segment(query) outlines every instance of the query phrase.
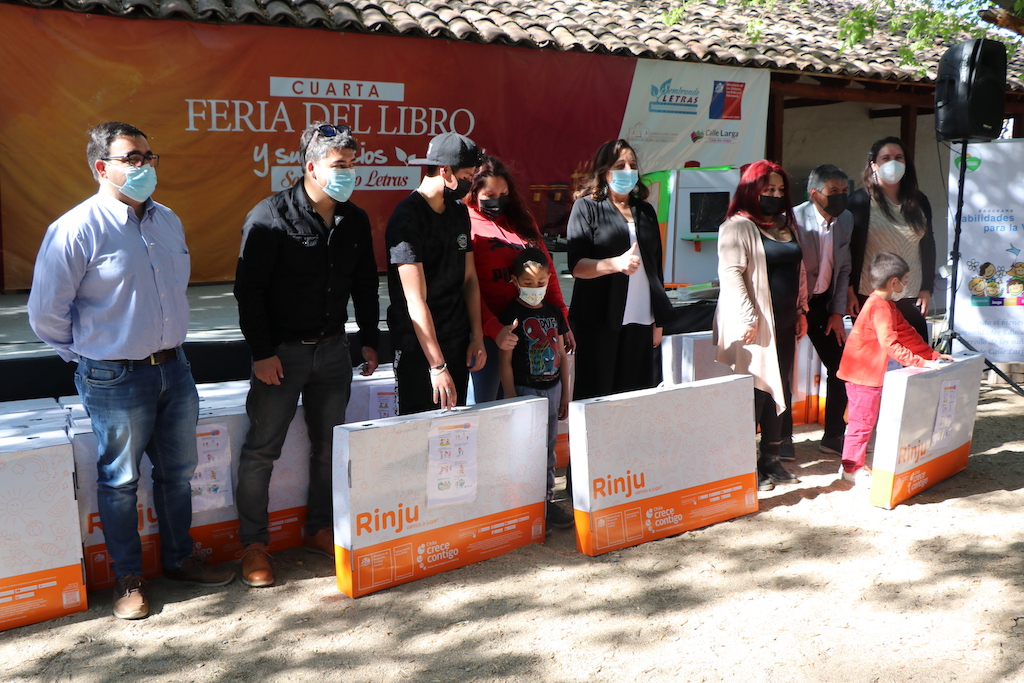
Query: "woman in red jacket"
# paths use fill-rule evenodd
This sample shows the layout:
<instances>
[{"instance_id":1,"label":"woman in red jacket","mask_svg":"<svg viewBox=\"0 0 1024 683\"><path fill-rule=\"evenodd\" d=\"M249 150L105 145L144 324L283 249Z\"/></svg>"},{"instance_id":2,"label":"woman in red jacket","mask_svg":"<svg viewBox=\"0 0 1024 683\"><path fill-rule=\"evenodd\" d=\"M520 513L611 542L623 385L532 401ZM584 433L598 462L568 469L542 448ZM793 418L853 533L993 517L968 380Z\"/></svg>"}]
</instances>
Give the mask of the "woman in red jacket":
<instances>
[{"instance_id":1,"label":"woman in red jacket","mask_svg":"<svg viewBox=\"0 0 1024 683\"><path fill-rule=\"evenodd\" d=\"M484 368L471 374L471 404L495 400L500 397L499 349L513 349L517 338L511 326L503 326L496 317L518 296L517 286L511 282L509 269L517 253L527 247L537 247L548 257L551 273L556 271L534 220L518 191L513 177L505 165L495 157L485 156L473 179L472 185L465 201L469 209L472 227L474 263L478 274L481 297L482 321L488 360ZM569 315L556 277L551 277L544 300L558 307L567 320ZM565 336L566 349L571 352L576 346L570 330Z\"/></svg>"}]
</instances>

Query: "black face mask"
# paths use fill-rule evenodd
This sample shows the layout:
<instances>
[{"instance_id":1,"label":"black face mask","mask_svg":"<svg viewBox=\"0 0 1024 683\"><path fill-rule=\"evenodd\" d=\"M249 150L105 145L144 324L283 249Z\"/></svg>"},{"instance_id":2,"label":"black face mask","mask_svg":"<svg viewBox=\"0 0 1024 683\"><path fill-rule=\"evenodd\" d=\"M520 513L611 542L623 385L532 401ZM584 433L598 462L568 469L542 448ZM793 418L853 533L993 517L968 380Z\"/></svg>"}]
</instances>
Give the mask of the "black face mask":
<instances>
[{"instance_id":1,"label":"black face mask","mask_svg":"<svg viewBox=\"0 0 1024 683\"><path fill-rule=\"evenodd\" d=\"M848 195L845 193L826 195L826 204L824 208L824 211L833 217L837 217L843 213L846 209L848 204Z\"/></svg>"},{"instance_id":2,"label":"black face mask","mask_svg":"<svg viewBox=\"0 0 1024 683\"><path fill-rule=\"evenodd\" d=\"M480 212L485 216L493 220L499 218L505 214L509 201L509 195L504 195L496 198L487 199L483 199L479 201Z\"/></svg>"},{"instance_id":3,"label":"black face mask","mask_svg":"<svg viewBox=\"0 0 1024 683\"><path fill-rule=\"evenodd\" d=\"M444 197L449 200L456 201L463 199L468 193L472 185L471 180L461 179L457 179L458 185L456 189L451 189L446 185L444 189Z\"/></svg>"},{"instance_id":4,"label":"black face mask","mask_svg":"<svg viewBox=\"0 0 1024 683\"><path fill-rule=\"evenodd\" d=\"M761 213L766 216L775 216L783 209L783 198L770 196L761 195L759 200Z\"/></svg>"}]
</instances>

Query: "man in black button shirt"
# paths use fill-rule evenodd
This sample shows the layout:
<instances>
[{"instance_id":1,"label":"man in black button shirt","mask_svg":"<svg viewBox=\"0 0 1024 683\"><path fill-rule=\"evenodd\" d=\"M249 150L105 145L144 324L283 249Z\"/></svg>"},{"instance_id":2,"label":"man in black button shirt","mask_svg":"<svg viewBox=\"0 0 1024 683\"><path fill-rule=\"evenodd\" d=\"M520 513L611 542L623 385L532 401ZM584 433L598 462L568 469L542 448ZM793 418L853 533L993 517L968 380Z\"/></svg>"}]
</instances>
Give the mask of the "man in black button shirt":
<instances>
[{"instance_id":1,"label":"man in black button shirt","mask_svg":"<svg viewBox=\"0 0 1024 683\"><path fill-rule=\"evenodd\" d=\"M480 153L474 141L455 133L445 133L432 138L425 159L411 161L428 167L418 189L399 203L389 220L386 232L390 305L387 316L395 355L398 412L403 415L437 408L446 409L465 403L469 371L482 368L486 360L481 323L480 295L473 257L469 211L461 201L469 189L474 172L480 163Z\"/></svg>"},{"instance_id":2,"label":"man in black button shirt","mask_svg":"<svg viewBox=\"0 0 1024 683\"><path fill-rule=\"evenodd\" d=\"M352 296L364 362L362 374L369 375L377 367L378 321L378 279L368 215L348 200L355 185L354 159L359 147L348 127L314 123L301 135L304 175L294 186L260 202L246 217L234 291L239 306L240 326L253 355L253 369L247 405L250 427L241 453L236 500L243 546L242 579L249 586L269 586L275 581L267 554L269 481L301 393L311 446L305 548L334 557L331 475L333 427L343 423L350 390L352 367L345 327L348 298Z\"/></svg>"}]
</instances>

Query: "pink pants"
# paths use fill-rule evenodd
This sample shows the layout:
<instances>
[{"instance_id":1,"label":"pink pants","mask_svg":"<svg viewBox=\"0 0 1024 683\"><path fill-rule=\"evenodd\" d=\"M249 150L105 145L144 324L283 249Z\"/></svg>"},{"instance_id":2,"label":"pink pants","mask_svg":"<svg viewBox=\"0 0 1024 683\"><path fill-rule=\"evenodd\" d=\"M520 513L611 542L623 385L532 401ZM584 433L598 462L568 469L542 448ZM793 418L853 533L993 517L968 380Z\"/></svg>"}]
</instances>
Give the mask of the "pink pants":
<instances>
[{"instance_id":1,"label":"pink pants","mask_svg":"<svg viewBox=\"0 0 1024 683\"><path fill-rule=\"evenodd\" d=\"M846 432L842 456L842 464L845 471L853 472L865 466L867 445L878 418L882 387L872 387L846 382L849 421Z\"/></svg>"}]
</instances>

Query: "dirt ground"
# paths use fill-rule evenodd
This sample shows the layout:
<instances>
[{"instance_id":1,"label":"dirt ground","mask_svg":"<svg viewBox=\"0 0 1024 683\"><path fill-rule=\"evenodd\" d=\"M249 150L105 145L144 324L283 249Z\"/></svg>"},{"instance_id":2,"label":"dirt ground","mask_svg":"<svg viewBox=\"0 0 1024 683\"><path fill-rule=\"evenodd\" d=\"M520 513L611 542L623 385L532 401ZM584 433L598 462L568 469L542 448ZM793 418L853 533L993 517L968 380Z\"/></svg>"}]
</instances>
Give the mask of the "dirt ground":
<instances>
[{"instance_id":1,"label":"dirt ground","mask_svg":"<svg viewBox=\"0 0 1024 683\"><path fill-rule=\"evenodd\" d=\"M836 481L838 458L817 453L820 430L807 428L797 434L797 468L803 483L762 494L759 513L593 559L576 551L572 531L557 531L546 541L498 558L354 600L337 591L332 561L297 549L277 554L278 586L250 590L239 581L220 589L176 586L157 578L150 585L152 613L148 619L126 623L112 617L109 591L91 593L88 612L0 634L0 682L241 681L591 681L1024 681L1024 398L983 383L969 469L889 511L871 507L863 495Z\"/></svg>"}]
</instances>

